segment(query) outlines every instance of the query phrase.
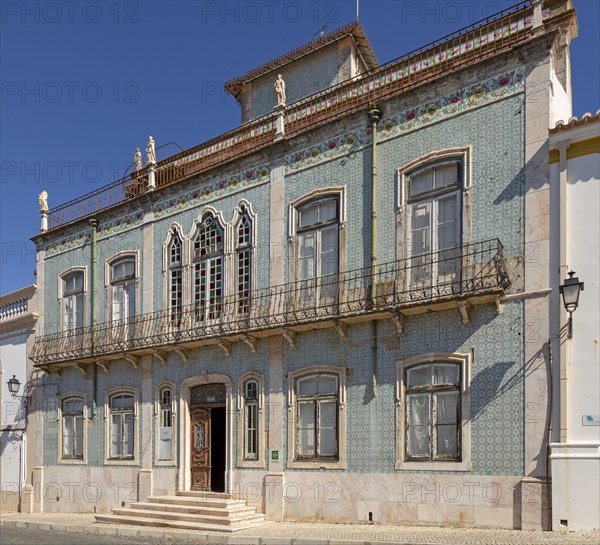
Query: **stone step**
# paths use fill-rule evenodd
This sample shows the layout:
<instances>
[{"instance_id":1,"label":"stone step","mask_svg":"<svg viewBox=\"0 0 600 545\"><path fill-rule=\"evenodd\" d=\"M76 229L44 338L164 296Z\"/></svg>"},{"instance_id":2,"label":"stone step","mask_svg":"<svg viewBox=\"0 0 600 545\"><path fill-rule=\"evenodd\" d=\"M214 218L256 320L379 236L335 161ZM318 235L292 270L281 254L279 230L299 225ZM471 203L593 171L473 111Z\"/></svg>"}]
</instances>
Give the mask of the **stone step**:
<instances>
[{"instance_id":1,"label":"stone step","mask_svg":"<svg viewBox=\"0 0 600 545\"><path fill-rule=\"evenodd\" d=\"M124 524L140 526L165 527L192 530L208 530L224 532L233 532L254 527L268 523L264 520L237 524L233 526L227 526L220 524L216 524L189 522L177 520L159 519L145 517L99 514L95 516L97 523L120 524Z\"/></svg>"},{"instance_id":2,"label":"stone step","mask_svg":"<svg viewBox=\"0 0 600 545\"><path fill-rule=\"evenodd\" d=\"M176 494L177 496L196 497L200 497L208 499L223 499L228 500L232 499L237 500L236 494L230 493L221 492L203 491L193 491L177 491Z\"/></svg>"},{"instance_id":3,"label":"stone step","mask_svg":"<svg viewBox=\"0 0 600 545\"><path fill-rule=\"evenodd\" d=\"M140 512L140 510L131 508L119 508L113 510L113 514L126 518L131 517L140 517L144 518L151 517L152 519L165 520L203 524L231 526L237 526L240 524L258 522L264 521L264 515L255 513L251 514L232 515L223 517L224 516L183 513L179 513L167 511L162 511L158 509Z\"/></svg>"},{"instance_id":4,"label":"stone step","mask_svg":"<svg viewBox=\"0 0 600 545\"><path fill-rule=\"evenodd\" d=\"M140 502L129 504L127 508L142 510L159 510L177 513L200 514L226 517L230 515L251 514L256 514L256 508L248 506L244 503L237 505L230 505L226 507L213 507L198 503L194 504L187 503L183 504L166 503L157 501L151 502ZM154 499L160 500L159 497Z\"/></svg>"},{"instance_id":5,"label":"stone step","mask_svg":"<svg viewBox=\"0 0 600 545\"><path fill-rule=\"evenodd\" d=\"M190 505L196 505L208 507L223 508L238 506L246 506L246 502L243 500L227 499L222 499L214 497L208 498L183 495L177 495L175 496L169 495L163 496L154 496L146 498L147 502L171 504Z\"/></svg>"}]
</instances>

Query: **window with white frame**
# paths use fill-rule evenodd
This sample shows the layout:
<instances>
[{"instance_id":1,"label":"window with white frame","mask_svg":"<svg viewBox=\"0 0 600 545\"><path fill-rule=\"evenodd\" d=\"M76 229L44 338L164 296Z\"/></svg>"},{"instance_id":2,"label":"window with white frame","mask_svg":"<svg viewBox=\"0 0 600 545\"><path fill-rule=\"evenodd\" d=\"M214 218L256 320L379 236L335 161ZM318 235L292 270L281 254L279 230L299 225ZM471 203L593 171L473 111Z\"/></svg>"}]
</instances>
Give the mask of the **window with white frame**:
<instances>
[{"instance_id":1,"label":"window with white frame","mask_svg":"<svg viewBox=\"0 0 600 545\"><path fill-rule=\"evenodd\" d=\"M135 317L135 304L136 266L135 257L128 256L112 262L110 269L111 288L111 300L112 320L126 320Z\"/></svg>"},{"instance_id":2,"label":"window with white frame","mask_svg":"<svg viewBox=\"0 0 600 545\"><path fill-rule=\"evenodd\" d=\"M324 373L318 373L299 377L295 382L295 429L296 441L295 456L297 460L325 460L338 459L338 409L339 399L338 376L334 374Z\"/></svg>"},{"instance_id":3,"label":"window with white frame","mask_svg":"<svg viewBox=\"0 0 600 545\"><path fill-rule=\"evenodd\" d=\"M181 319L183 300L183 272L182 249L182 240L174 228L172 235L171 241L168 248L169 299L169 307L172 322L178 325Z\"/></svg>"},{"instance_id":4,"label":"window with white frame","mask_svg":"<svg viewBox=\"0 0 600 545\"><path fill-rule=\"evenodd\" d=\"M236 244L237 264L237 295L238 299L237 306L237 310L238 314L247 314L250 309L250 300L252 256L252 223L243 203L240 207L243 214L237 226L237 240Z\"/></svg>"},{"instance_id":5,"label":"window with white frame","mask_svg":"<svg viewBox=\"0 0 600 545\"><path fill-rule=\"evenodd\" d=\"M461 242L460 199L464 171L462 159L453 157L427 164L405 174L405 180L407 211L410 266L410 288L427 288L457 280L460 273L460 246Z\"/></svg>"},{"instance_id":6,"label":"window with white frame","mask_svg":"<svg viewBox=\"0 0 600 545\"><path fill-rule=\"evenodd\" d=\"M258 460L259 454L259 382L255 379L249 379L244 382L244 391L243 396L244 400L244 460Z\"/></svg>"},{"instance_id":7,"label":"window with white frame","mask_svg":"<svg viewBox=\"0 0 600 545\"><path fill-rule=\"evenodd\" d=\"M167 386L161 386L158 391L158 398L159 402L158 413L158 441L159 445L158 452L158 457L159 461L165 461L172 460L173 454L173 388L168 384Z\"/></svg>"},{"instance_id":8,"label":"window with white frame","mask_svg":"<svg viewBox=\"0 0 600 545\"><path fill-rule=\"evenodd\" d=\"M461 461L461 367L458 363L434 362L413 366L406 369L404 378L405 392L404 424L405 436L405 461Z\"/></svg>"},{"instance_id":9,"label":"window with white frame","mask_svg":"<svg viewBox=\"0 0 600 545\"><path fill-rule=\"evenodd\" d=\"M62 278L62 322L63 330L71 330L83 327L84 323L84 276L83 272L74 272Z\"/></svg>"},{"instance_id":10,"label":"window with white frame","mask_svg":"<svg viewBox=\"0 0 600 545\"><path fill-rule=\"evenodd\" d=\"M119 392L112 394L109 398L109 435L110 439L109 452L109 458L116 460L134 460L135 436L135 397L133 393L127 392Z\"/></svg>"},{"instance_id":11,"label":"window with white frame","mask_svg":"<svg viewBox=\"0 0 600 545\"><path fill-rule=\"evenodd\" d=\"M61 405L61 438L62 442L61 457L64 460L83 460L84 454L84 403L82 397L72 396L62 400Z\"/></svg>"},{"instance_id":12,"label":"window with white frame","mask_svg":"<svg viewBox=\"0 0 600 545\"><path fill-rule=\"evenodd\" d=\"M339 203L337 198L330 196L301 205L297 210L297 223L296 227L297 249L297 279L300 283L300 302L304 305L318 305L322 302L330 302L335 295L339 260Z\"/></svg>"},{"instance_id":13,"label":"window with white frame","mask_svg":"<svg viewBox=\"0 0 600 545\"><path fill-rule=\"evenodd\" d=\"M221 313L223 296L224 280L224 230L212 214L206 214L204 219L197 231L193 241L193 296L196 320L201 321L218 319Z\"/></svg>"}]
</instances>

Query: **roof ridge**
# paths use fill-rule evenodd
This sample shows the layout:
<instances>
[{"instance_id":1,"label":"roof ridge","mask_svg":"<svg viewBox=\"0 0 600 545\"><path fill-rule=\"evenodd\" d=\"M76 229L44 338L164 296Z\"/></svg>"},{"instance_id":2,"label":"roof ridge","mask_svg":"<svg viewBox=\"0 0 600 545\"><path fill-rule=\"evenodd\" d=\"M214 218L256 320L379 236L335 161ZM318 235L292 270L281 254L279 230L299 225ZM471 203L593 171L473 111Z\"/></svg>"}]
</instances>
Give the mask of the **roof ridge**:
<instances>
[{"instance_id":1,"label":"roof ridge","mask_svg":"<svg viewBox=\"0 0 600 545\"><path fill-rule=\"evenodd\" d=\"M589 112L584 113L579 120L576 116L572 116L566 123L562 120L557 121L554 127L550 129L550 133L555 133L561 130L567 130L571 128L576 126L580 126L587 123L592 123L600 119L600 108L593 115Z\"/></svg>"}]
</instances>

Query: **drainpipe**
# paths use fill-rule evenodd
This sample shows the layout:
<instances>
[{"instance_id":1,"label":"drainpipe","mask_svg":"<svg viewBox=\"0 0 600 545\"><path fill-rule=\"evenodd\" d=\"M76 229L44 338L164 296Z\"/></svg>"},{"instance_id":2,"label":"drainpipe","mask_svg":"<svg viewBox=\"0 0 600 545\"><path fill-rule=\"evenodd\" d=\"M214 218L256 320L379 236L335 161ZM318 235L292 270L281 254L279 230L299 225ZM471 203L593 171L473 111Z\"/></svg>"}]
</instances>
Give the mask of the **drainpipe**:
<instances>
[{"instance_id":1,"label":"drainpipe","mask_svg":"<svg viewBox=\"0 0 600 545\"><path fill-rule=\"evenodd\" d=\"M93 218L88 221L92 227L91 261L90 290L91 320L91 352L93 357L95 350L95 331L97 323L96 314L96 306L97 290L96 286L97 252L97 234L98 220ZM93 363L93 389L92 402L91 419L94 420L96 416L97 404L97 363Z\"/></svg>"},{"instance_id":2,"label":"drainpipe","mask_svg":"<svg viewBox=\"0 0 600 545\"><path fill-rule=\"evenodd\" d=\"M376 193L377 171L377 124L382 116L382 112L373 104L368 113L368 117L371 123L372 133L372 163L371 186L371 296L374 309L376 301L376 269L377 253L376 248L377 232ZM375 398L377 385L377 322L374 318L371 323L371 348L372 394Z\"/></svg>"}]
</instances>

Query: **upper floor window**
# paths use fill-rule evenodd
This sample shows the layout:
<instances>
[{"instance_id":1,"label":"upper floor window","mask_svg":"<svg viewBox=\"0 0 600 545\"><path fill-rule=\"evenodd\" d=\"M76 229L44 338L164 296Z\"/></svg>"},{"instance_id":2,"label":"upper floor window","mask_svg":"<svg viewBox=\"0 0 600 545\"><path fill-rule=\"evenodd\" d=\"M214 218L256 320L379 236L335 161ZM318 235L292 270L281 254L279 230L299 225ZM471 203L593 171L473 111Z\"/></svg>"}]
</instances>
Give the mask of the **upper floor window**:
<instances>
[{"instance_id":1,"label":"upper floor window","mask_svg":"<svg viewBox=\"0 0 600 545\"><path fill-rule=\"evenodd\" d=\"M463 176L463 161L455 158L450 158L439 162L431 163L410 172L405 177L406 184L410 270L411 288L428 287L454 281L459 275L461 234L460 213L460 192Z\"/></svg>"},{"instance_id":2,"label":"upper floor window","mask_svg":"<svg viewBox=\"0 0 600 545\"><path fill-rule=\"evenodd\" d=\"M296 459L310 459L314 460L325 459L338 459L338 377L333 374L323 374L319 373L298 378L295 385L296 415Z\"/></svg>"},{"instance_id":3,"label":"upper floor window","mask_svg":"<svg viewBox=\"0 0 600 545\"><path fill-rule=\"evenodd\" d=\"M110 446L109 453L109 458L114 459L134 459L135 433L135 398L133 394L128 392L112 394L109 399L109 408L110 412L109 427Z\"/></svg>"},{"instance_id":4,"label":"upper floor window","mask_svg":"<svg viewBox=\"0 0 600 545\"><path fill-rule=\"evenodd\" d=\"M182 240L174 228L168 249L169 291L169 308L171 312L171 320L180 320L181 316L183 301L183 272L182 249Z\"/></svg>"},{"instance_id":5,"label":"upper floor window","mask_svg":"<svg viewBox=\"0 0 600 545\"><path fill-rule=\"evenodd\" d=\"M207 214L198 229L193 242L193 296L196 315L196 319L201 320L216 319L220 318L223 295L223 270L224 234L221 226L212 214Z\"/></svg>"},{"instance_id":6,"label":"upper floor window","mask_svg":"<svg viewBox=\"0 0 600 545\"><path fill-rule=\"evenodd\" d=\"M335 295L335 284L338 271L339 255L339 213L338 199L329 197L307 203L298 208L296 233L297 239L297 278L301 283L302 303L307 304L318 304L322 301L329 301Z\"/></svg>"},{"instance_id":7,"label":"upper floor window","mask_svg":"<svg viewBox=\"0 0 600 545\"><path fill-rule=\"evenodd\" d=\"M62 400L61 407L61 425L62 447L61 455L62 459L66 459L83 460L84 444L84 416L83 399L80 397L70 397Z\"/></svg>"},{"instance_id":8,"label":"upper floor window","mask_svg":"<svg viewBox=\"0 0 600 545\"><path fill-rule=\"evenodd\" d=\"M250 302L252 255L252 224L250 218L247 213L243 213L237 227L237 241L236 245L237 261L237 311L241 314L246 314L249 312ZM241 209L245 212L245 206Z\"/></svg>"},{"instance_id":9,"label":"upper floor window","mask_svg":"<svg viewBox=\"0 0 600 545\"><path fill-rule=\"evenodd\" d=\"M461 369L459 364L441 362L419 365L405 370L405 459L419 461L460 461L461 457Z\"/></svg>"},{"instance_id":10,"label":"upper floor window","mask_svg":"<svg viewBox=\"0 0 600 545\"><path fill-rule=\"evenodd\" d=\"M111 286L112 320L121 320L131 318L135 315L135 298L136 268L135 257L129 256L114 261L111 265Z\"/></svg>"},{"instance_id":11,"label":"upper floor window","mask_svg":"<svg viewBox=\"0 0 600 545\"><path fill-rule=\"evenodd\" d=\"M84 323L84 276L83 272L75 272L67 276L62 279L62 319L63 329L70 330L83 327Z\"/></svg>"}]
</instances>

